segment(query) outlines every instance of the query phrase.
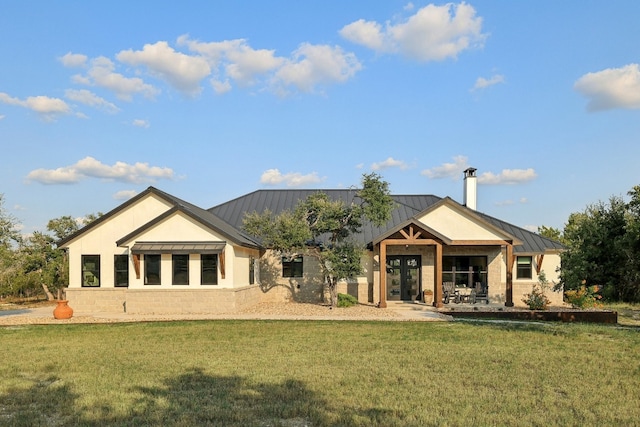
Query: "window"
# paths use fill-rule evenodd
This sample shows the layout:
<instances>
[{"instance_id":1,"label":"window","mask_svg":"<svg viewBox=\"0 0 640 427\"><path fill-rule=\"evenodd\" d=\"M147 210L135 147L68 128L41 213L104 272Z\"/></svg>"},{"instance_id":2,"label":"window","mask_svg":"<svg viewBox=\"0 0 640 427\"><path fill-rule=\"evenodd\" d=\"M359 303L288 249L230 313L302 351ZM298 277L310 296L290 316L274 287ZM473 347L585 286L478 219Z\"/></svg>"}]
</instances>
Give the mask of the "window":
<instances>
[{"instance_id":1,"label":"window","mask_svg":"<svg viewBox=\"0 0 640 427\"><path fill-rule=\"evenodd\" d=\"M254 257L250 257L249 268L249 284L255 284L257 281L259 284L259 261L255 258Z\"/></svg>"},{"instance_id":2,"label":"window","mask_svg":"<svg viewBox=\"0 0 640 427\"><path fill-rule=\"evenodd\" d=\"M516 263L516 279L532 279L532 256L518 256Z\"/></svg>"},{"instance_id":3,"label":"window","mask_svg":"<svg viewBox=\"0 0 640 427\"><path fill-rule=\"evenodd\" d=\"M81 259L82 265L82 287L100 287L100 255L82 255Z\"/></svg>"},{"instance_id":4,"label":"window","mask_svg":"<svg viewBox=\"0 0 640 427\"><path fill-rule=\"evenodd\" d=\"M217 274L218 254L201 254L201 285L217 285Z\"/></svg>"},{"instance_id":5,"label":"window","mask_svg":"<svg viewBox=\"0 0 640 427\"><path fill-rule=\"evenodd\" d=\"M487 264L487 256L443 256L443 282L454 282L459 287L461 286L474 287L477 281L486 285L488 283Z\"/></svg>"},{"instance_id":6,"label":"window","mask_svg":"<svg viewBox=\"0 0 640 427\"><path fill-rule=\"evenodd\" d=\"M172 254L173 274L173 278L172 285L189 285L189 254Z\"/></svg>"},{"instance_id":7,"label":"window","mask_svg":"<svg viewBox=\"0 0 640 427\"><path fill-rule=\"evenodd\" d=\"M129 278L128 271L129 262L128 264L128 255L114 255L114 287L128 287L129 283L128 282Z\"/></svg>"},{"instance_id":8,"label":"window","mask_svg":"<svg viewBox=\"0 0 640 427\"><path fill-rule=\"evenodd\" d=\"M144 254L144 269L145 273L144 282L145 285L161 285L161 267L161 256L158 254Z\"/></svg>"},{"instance_id":9,"label":"window","mask_svg":"<svg viewBox=\"0 0 640 427\"><path fill-rule=\"evenodd\" d=\"M300 255L293 257L282 257L283 277L303 277L303 257Z\"/></svg>"}]
</instances>

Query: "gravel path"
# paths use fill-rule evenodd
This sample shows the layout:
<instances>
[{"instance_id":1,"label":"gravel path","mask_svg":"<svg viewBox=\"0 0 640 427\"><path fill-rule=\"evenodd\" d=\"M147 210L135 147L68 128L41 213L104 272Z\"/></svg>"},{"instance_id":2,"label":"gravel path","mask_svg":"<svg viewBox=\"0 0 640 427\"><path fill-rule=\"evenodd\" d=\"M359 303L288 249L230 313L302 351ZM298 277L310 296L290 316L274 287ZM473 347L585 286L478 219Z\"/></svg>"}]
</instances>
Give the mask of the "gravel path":
<instances>
[{"instance_id":1,"label":"gravel path","mask_svg":"<svg viewBox=\"0 0 640 427\"><path fill-rule=\"evenodd\" d=\"M380 309L371 305L360 305L347 308L331 308L323 305L300 303L262 303L236 313L210 314L144 315L98 313L91 316L79 315L74 315L71 319L61 320L54 319L52 312L56 305L33 308L0 311L0 326L41 324L109 323L155 321L193 320L240 319L265 320L356 320L379 321L434 321L451 320L444 316L431 310L395 308Z\"/></svg>"}]
</instances>

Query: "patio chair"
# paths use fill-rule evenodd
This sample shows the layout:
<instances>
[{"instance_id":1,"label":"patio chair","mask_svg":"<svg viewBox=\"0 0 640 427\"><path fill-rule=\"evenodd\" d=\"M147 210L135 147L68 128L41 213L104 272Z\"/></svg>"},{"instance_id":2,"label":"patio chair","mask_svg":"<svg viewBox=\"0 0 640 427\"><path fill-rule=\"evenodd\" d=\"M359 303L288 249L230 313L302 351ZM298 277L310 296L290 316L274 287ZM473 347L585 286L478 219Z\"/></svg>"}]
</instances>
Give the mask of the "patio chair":
<instances>
[{"instance_id":1,"label":"patio chair","mask_svg":"<svg viewBox=\"0 0 640 427\"><path fill-rule=\"evenodd\" d=\"M475 282L475 285L471 295L471 301L474 305L478 301L484 300L487 305L489 303L488 292L488 286L481 282Z\"/></svg>"},{"instance_id":2,"label":"patio chair","mask_svg":"<svg viewBox=\"0 0 640 427\"><path fill-rule=\"evenodd\" d=\"M460 297L459 293L456 289L454 282L443 282L443 303L448 304L452 299L456 303L460 303Z\"/></svg>"}]
</instances>

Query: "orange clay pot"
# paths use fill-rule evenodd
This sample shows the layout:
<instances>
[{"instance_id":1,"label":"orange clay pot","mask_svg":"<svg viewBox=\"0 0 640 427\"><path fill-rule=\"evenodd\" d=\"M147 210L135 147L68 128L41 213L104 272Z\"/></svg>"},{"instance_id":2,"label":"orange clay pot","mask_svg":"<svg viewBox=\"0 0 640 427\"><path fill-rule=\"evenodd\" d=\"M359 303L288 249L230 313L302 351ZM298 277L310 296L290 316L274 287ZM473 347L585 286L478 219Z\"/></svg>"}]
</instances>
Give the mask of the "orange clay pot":
<instances>
[{"instance_id":1,"label":"orange clay pot","mask_svg":"<svg viewBox=\"0 0 640 427\"><path fill-rule=\"evenodd\" d=\"M57 305L53 312L53 314L55 319L70 319L73 314L73 310L68 304L68 300L58 300Z\"/></svg>"}]
</instances>

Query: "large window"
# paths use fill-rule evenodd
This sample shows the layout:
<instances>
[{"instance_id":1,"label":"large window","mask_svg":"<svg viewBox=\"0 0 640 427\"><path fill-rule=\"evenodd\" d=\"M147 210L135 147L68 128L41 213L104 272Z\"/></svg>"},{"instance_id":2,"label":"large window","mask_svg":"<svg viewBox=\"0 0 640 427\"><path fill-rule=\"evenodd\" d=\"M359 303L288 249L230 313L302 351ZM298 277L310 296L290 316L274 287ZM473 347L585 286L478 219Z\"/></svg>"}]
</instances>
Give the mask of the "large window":
<instances>
[{"instance_id":1,"label":"large window","mask_svg":"<svg viewBox=\"0 0 640 427\"><path fill-rule=\"evenodd\" d=\"M532 256L518 256L516 263L516 279L532 279Z\"/></svg>"},{"instance_id":2,"label":"large window","mask_svg":"<svg viewBox=\"0 0 640 427\"><path fill-rule=\"evenodd\" d=\"M129 266L128 259L128 255L115 255L114 260L114 287L128 287L129 283L129 274L128 267Z\"/></svg>"},{"instance_id":3,"label":"large window","mask_svg":"<svg viewBox=\"0 0 640 427\"><path fill-rule=\"evenodd\" d=\"M300 255L293 257L282 257L283 277L303 277L303 257Z\"/></svg>"},{"instance_id":4,"label":"large window","mask_svg":"<svg viewBox=\"0 0 640 427\"><path fill-rule=\"evenodd\" d=\"M100 255L82 255L81 259L82 265L82 287L100 287Z\"/></svg>"},{"instance_id":5,"label":"large window","mask_svg":"<svg viewBox=\"0 0 640 427\"><path fill-rule=\"evenodd\" d=\"M189 254L172 254L173 278L172 285L189 285Z\"/></svg>"},{"instance_id":6,"label":"large window","mask_svg":"<svg viewBox=\"0 0 640 427\"><path fill-rule=\"evenodd\" d=\"M218 254L201 254L201 285L217 285L218 283L217 279L218 273L217 275Z\"/></svg>"},{"instance_id":7,"label":"large window","mask_svg":"<svg viewBox=\"0 0 640 427\"><path fill-rule=\"evenodd\" d=\"M477 281L486 285L488 283L487 270L487 256L443 256L443 282L454 282L457 287L474 287Z\"/></svg>"},{"instance_id":8,"label":"large window","mask_svg":"<svg viewBox=\"0 0 640 427\"><path fill-rule=\"evenodd\" d=\"M144 285L161 285L161 256L158 254L144 254Z\"/></svg>"}]
</instances>

